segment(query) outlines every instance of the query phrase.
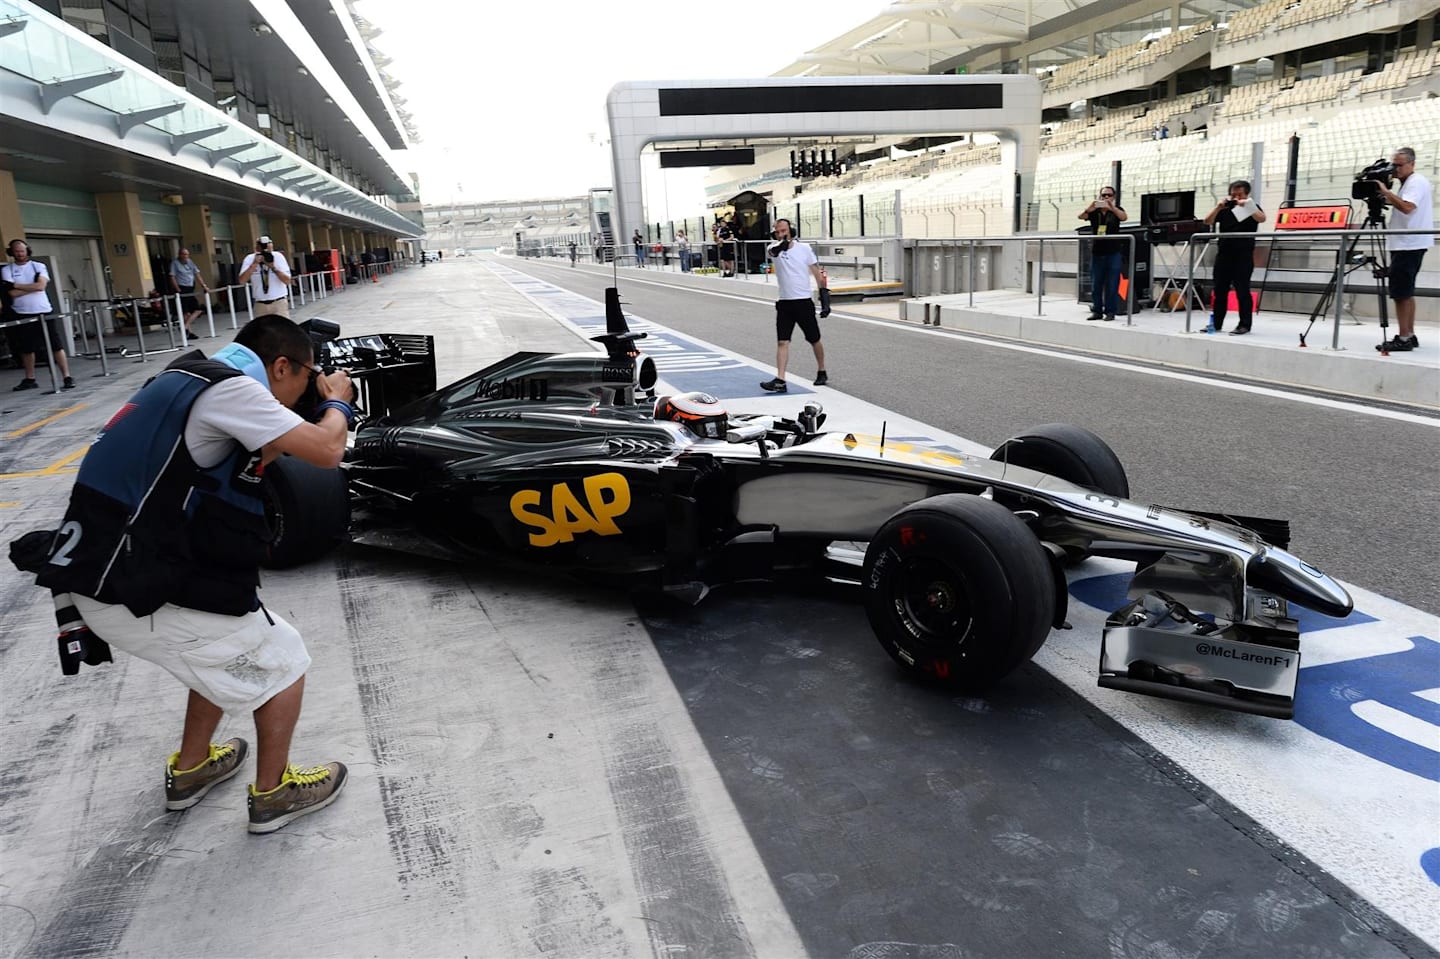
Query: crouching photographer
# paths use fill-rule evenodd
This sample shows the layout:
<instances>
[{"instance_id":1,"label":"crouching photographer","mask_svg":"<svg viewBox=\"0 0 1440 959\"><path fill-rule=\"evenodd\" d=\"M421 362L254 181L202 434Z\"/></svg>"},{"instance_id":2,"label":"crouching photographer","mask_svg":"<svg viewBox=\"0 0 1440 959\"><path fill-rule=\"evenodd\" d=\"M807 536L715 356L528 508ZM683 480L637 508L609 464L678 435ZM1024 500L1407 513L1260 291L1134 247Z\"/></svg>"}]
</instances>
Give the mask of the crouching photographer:
<instances>
[{"instance_id":1,"label":"crouching photographer","mask_svg":"<svg viewBox=\"0 0 1440 959\"><path fill-rule=\"evenodd\" d=\"M1389 259L1389 296L1394 301L1398 331L1394 338L1376 346L1380 352L1402 352L1417 349L1420 344L1415 333L1415 284L1425 252L1435 243L1433 234L1387 235L1386 242ZM1416 154L1412 147L1404 147L1395 151L1391 159L1399 189L1391 189L1389 180L1379 180L1374 187L1393 211L1389 225L1389 229L1434 229L1432 183L1415 169Z\"/></svg>"},{"instance_id":2,"label":"crouching photographer","mask_svg":"<svg viewBox=\"0 0 1440 959\"><path fill-rule=\"evenodd\" d=\"M81 622L113 648L159 665L190 689L182 736L165 769L166 809L193 807L210 789L240 772L249 748L245 740L210 741L224 712L253 714L258 743L256 772L248 796L250 833L267 833L332 803L346 782L346 766L333 762L303 769L289 763L289 745L300 711L310 658L298 630L259 604L259 568L271 541L262 491L264 465L285 453L324 469L341 462L353 409L344 398L355 395L348 373L318 371L310 336L286 317L264 316L245 325L232 343L208 359L198 350L178 357L129 399L97 435L81 464L63 523L49 538L36 583L54 592L61 632L74 634ZM292 409L312 384L320 397L317 422L306 422ZM91 663L102 653L66 644L62 635L62 659L68 671L77 656Z\"/></svg>"}]
</instances>

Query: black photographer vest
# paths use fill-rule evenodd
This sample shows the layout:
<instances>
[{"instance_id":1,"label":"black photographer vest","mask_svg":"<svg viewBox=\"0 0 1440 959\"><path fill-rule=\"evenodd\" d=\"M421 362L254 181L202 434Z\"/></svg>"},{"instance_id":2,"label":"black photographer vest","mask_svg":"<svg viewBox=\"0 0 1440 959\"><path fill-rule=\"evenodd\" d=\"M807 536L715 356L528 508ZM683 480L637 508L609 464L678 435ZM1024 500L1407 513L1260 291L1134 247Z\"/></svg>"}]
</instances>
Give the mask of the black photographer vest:
<instances>
[{"instance_id":1,"label":"black photographer vest","mask_svg":"<svg viewBox=\"0 0 1440 959\"><path fill-rule=\"evenodd\" d=\"M242 372L194 351L175 360L131 398L102 429L83 459L65 518L37 582L41 586L126 606L135 616L146 616L165 604L236 616L258 609L259 568L269 542L261 490L261 457L235 444L234 452L214 468L202 469L191 459L183 435L193 403L208 387Z\"/></svg>"}]
</instances>

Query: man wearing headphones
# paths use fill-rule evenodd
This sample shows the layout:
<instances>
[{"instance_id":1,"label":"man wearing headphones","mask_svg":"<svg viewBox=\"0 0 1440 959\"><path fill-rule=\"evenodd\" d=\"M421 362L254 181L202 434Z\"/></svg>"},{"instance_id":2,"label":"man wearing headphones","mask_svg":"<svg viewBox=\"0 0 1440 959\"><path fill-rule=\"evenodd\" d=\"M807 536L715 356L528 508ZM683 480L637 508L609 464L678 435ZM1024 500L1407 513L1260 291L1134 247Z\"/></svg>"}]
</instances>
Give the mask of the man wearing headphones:
<instances>
[{"instance_id":1,"label":"man wearing headphones","mask_svg":"<svg viewBox=\"0 0 1440 959\"><path fill-rule=\"evenodd\" d=\"M238 278L239 282L249 282L254 316L272 315L289 316L288 292L291 280L291 269L284 254L274 250L270 236L261 236L256 240L255 250L244 259Z\"/></svg>"},{"instance_id":2,"label":"man wearing headphones","mask_svg":"<svg viewBox=\"0 0 1440 959\"><path fill-rule=\"evenodd\" d=\"M810 280L812 275L821 292L823 317L829 314L827 282L810 245L794 241L792 223L786 218L776 220L773 236L778 241L766 251L773 261L778 290L776 309L777 350L777 376L760 384L766 391L780 393L788 391L785 376L788 359L789 342L795 326L799 325L815 354L818 371L813 382L818 386L828 383L824 350L814 304L810 292Z\"/></svg>"},{"instance_id":3,"label":"man wearing headphones","mask_svg":"<svg viewBox=\"0 0 1440 959\"><path fill-rule=\"evenodd\" d=\"M45 291L49 282L48 272L44 264L32 260L30 246L22 238L10 241L8 252L14 262L0 267L0 285L7 301L0 313L5 320L39 320L49 324L50 339L56 366L63 377L63 390L75 389L63 344L61 326L58 317L48 317L52 310L49 298ZM6 329L11 352L20 357L24 370L24 379L11 390L21 391L39 388L35 377L36 355L44 346L44 337L39 322L29 322Z\"/></svg>"}]
</instances>

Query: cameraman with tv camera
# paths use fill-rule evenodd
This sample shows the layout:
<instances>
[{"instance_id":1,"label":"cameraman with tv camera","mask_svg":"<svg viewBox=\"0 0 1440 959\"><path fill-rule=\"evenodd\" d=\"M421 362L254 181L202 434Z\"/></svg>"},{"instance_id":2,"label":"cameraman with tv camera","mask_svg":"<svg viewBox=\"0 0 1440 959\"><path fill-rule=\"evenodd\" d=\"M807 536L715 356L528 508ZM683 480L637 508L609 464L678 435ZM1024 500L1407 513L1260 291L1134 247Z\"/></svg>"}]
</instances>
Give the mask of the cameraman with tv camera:
<instances>
[{"instance_id":1,"label":"cameraman with tv camera","mask_svg":"<svg viewBox=\"0 0 1440 959\"><path fill-rule=\"evenodd\" d=\"M1386 235L1386 245L1390 257L1389 296L1394 301L1398 332L1391 340L1377 345L1376 349L1382 352L1406 352L1418 348L1419 344L1414 331L1415 313L1415 282L1425 253L1434 243L1434 234L1413 234L1409 235ZM1390 229L1433 229L1433 186L1415 167L1415 150L1410 147L1401 147L1393 153L1390 165L1399 183L1399 191L1391 190L1389 176L1374 177L1379 194L1394 211L1389 225Z\"/></svg>"}]
</instances>

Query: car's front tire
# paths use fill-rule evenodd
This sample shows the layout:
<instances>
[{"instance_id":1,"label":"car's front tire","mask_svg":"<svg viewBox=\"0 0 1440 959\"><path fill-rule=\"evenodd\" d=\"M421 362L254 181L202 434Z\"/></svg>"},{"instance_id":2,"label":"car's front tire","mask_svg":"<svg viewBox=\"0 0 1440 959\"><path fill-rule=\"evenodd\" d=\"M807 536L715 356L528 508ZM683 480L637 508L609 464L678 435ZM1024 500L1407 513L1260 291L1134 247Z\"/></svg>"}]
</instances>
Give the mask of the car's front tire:
<instances>
[{"instance_id":1,"label":"car's front tire","mask_svg":"<svg viewBox=\"0 0 1440 959\"><path fill-rule=\"evenodd\" d=\"M1005 441L991 454L990 459L1042 472L1106 495L1128 500L1130 492L1127 475L1119 458L1104 440L1091 431L1070 424L1052 423L1034 427ZM1087 559L1090 552L1077 546L1066 545L1066 562L1073 565Z\"/></svg>"},{"instance_id":2,"label":"car's front tire","mask_svg":"<svg viewBox=\"0 0 1440 959\"><path fill-rule=\"evenodd\" d=\"M344 471L338 468L326 469L312 465L287 454L266 464L262 489L271 540L265 566L269 568L287 568L317 560L347 538L350 515L347 484Z\"/></svg>"},{"instance_id":3,"label":"car's front tire","mask_svg":"<svg viewBox=\"0 0 1440 959\"><path fill-rule=\"evenodd\" d=\"M1048 637L1056 611L1055 581L1048 555L1032 531L1006 508L976 495L948 494L925 499L901 510L884 523L868 545L862 587L867 615L879 642L902 667L960 688L979 689L1000 679L1030 659Z\"/></svg>"}]
</instances>

